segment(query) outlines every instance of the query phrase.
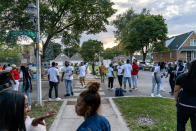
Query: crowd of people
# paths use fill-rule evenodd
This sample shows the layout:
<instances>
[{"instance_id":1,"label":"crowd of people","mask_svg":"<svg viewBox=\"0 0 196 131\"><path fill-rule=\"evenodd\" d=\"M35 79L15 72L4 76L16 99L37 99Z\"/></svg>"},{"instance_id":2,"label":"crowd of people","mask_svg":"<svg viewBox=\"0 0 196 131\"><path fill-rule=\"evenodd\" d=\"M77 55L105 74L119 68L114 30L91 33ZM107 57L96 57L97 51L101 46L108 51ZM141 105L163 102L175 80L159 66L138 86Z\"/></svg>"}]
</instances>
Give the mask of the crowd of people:
<instances>
[{"instance_id":1,"label":"crowd of people","mask_svg":"<svg viewBox=\"0 0 196 131\"><path fill-rule=\"evenodd\" d=\"M23 93L17 91L10 88L8 84L10 81L11 75L12 77L11 72L5 71L4 72L0 72L0 110L1 114L0 121L0 130L3 131L46 131L46 124L44 120L45 119L55 115L57 111L52 111L47 113L46 115L36 118L31 118L28 116L29 108L29 102L27 96ZM109 122L105 117L100 115L99 113L99 109L101 105L101 98L98 92L98 91L100 87L100 83L95 81L90 81L86 86L86 90L80 93L80 94L77 99L77 103L75 107L75 112L76 110L77 115L84 117L84 122L78 127L77 131L83 131L87 130L92 131L96 130L105 131L111 131L110 123ZM56 84L61 81L59 77L55 78L55 76L59 76L59 75L57 71L56 64L57 63L53 62L51 67L48 72L49 72L50 87L57 87ZM66 68L70 68L68 62L65 62ZM23 80L25 75L25 70L23 74ZM62 70L66 72L67 69L62 69ZM50 81L52 80L56 82L54 82ZM23 82L24 86L25 82ZM82 63L81 66L83 66Z\"/></svg>"},{"instance_id":2,"label":"crowd of people","mask_svg":"<svg viewBox=\"0 0 196 131\"><path fill-rule=\"evenodd\" d=\"M36 118L31 118L28 116L31 106L30 92L31 88L31 75L28 68L23 66L20 67L20 71L14 64L11 67L9 64L8 69L5 68L6 71L0 72L0 110L1 114L0 121L0 130L17 131L21 131L25 130L29 131L34 130L45 131L46 129L44 119L52 116L56 114L55 110L43 116ZM196 130L196 70L196 60L194 60L190 63L189 67L184 66L183 61L179 59L176 64L161 62L156 66L152 75L152 92L151 96L154 97L155 86L157 87L156 96L161 98L160 92L160 88L163 81L163 77L169 77L169 81L171 88L171 95L175 95L175 105L177 108L177 131L185 131L185 125L190 117L191 122L192 130ZM80 116L84 117L84 122L78 127L77 131L90 130L99 130L110 131L111 129L110 124L107 119L103 116L99 115L99 108L101 104L101 98L98 92L100 87L100 83L95 81L91 81L86 84L85 82L85 78L88 66L89 65L82 62L79 68L79 73L81 88L87 88L79 94L75 108L76 113ZM139 68L137 64L137 60L134 59L131 66L130 60L126 60L126 64L122 64L120 61L116 69L116 74L114 73L115 69L111 63L109 67L107 72L108 76L108 89L113 89L114 78L118 76L119 87L126 89L127 80L129 86L128 90L131 91L138 88L137 83ZM66 92L65 96L69 96L74 94L73 89L73 68L68 61L65 61L65 66L61 69L62 73L61 79L55 62L52 62L52 66L48 70L48 76L50 89L49 90L49 102L52 98L51 93L53 88L55 88L55 93L56 101L62 100L58 96L58 85L61 81L65 81ZM100 68L101 82L104 82L106 72L106 68L102 62ZM18 88L20 82L20 91Z\"/></svg>"},{"instance_id":3,"label":"crowd of people","mask_svg":"<svg viewBox=\"0 0 196 131\"><path fill-rule=\"evenodd\" d=\"M120 88L124 87L124 91L126 91L127 87L126 85L128 81L128 86L129 86L128 90L131 92L133 90L137 90L138 87L137 84L138 77L139 67L137 64L137 60L135 58L132 63L131 65L129 58L124 65L121 61L120 63L119 61L118 66L114 67L112 63L111 63L107 69L108 73L107 72L108 80L108 89L114 90L113 85L115 77L119 78L118 79L119 84ZM106 74L106 68L103 62L99 68L101 80L102 83L104 83L104 81ZM117 73L114 73L115 72Z\"/></svg>"},{"instance_id":4,"label":"crowd of people","mask_svg":"<svg viewBox=\"0 0 196 131\"><path fill-rule=\"evenodd\" d=\"M32 74L28 67L22 66L19 68L14 64L10 65L9 63L8 65L4 65L3 68L0 64L0 69L1 69L0 71L5 71L10 73L11 75L9 79L9 85L12 89L12 90L21 92L26 94L26 95L28 99L28 105L31 110L31 100L30 93L32 90L32 81L31 83L32 78Z\"/></svg>"}]
</instances>

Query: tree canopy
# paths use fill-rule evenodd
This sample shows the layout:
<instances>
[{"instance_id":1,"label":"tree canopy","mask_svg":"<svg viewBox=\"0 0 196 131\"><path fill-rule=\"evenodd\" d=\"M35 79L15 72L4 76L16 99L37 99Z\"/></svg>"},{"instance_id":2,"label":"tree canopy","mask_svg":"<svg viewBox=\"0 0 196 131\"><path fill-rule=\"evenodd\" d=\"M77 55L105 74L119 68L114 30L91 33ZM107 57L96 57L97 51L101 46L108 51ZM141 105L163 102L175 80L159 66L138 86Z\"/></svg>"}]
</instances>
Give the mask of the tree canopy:
<instances>
[{"instance_id":1,"label":"tree canopy","mask_svg":"<svg viewBox=\"0 0 196 131\"><path fill-rule=\"evenodd\" d=\"M108 0L50 0L41 0L40 3L40 26L41 34L46 40L44 44L43 53L45 54L46 49L50 43L50 41L56 38L62 38L64 44L79 44L79 40L81 33L93 34L98 33L102 31L106 31L105 25L109 24L107 19L116 12L112 7L113 3ZM28 15L26 11L27 6L32 0L19 0L16 2L13 0L2 0L0 3L0 42L5 43L9 30L34 30L34 25L29 20Z\"/></svg>"},{"instance_id":2,"label":"tree canopy","mask_svg":"<svg viewBox=\"0 0 196 131\"><path fill-rule=\"evenodd\" d=\"M92 62L96 60L96 59L100 54L103 50L103 43L99 41L95 40L89 40L85 42L83 42L83 43L80 50L80 53L82 57L85 61L92 61Z\"/></svg>"},{"instance_id":3,"label":"tree canopy","mask_svg":"<svg viewBox=\"0 0 196 131\"><path fill-rule=\"evenodd\" d=\"M152 15L148 10L144 9L143 10L140 14L137 14L135 13L131 10L129 11L120 17L117 17L117 20L113 21L114 25L116 25L117 29L116 33L115 31L116 37L116 39L120 41L120 43L124 50L130 54L132 54L136 51L141 51L143 55L143 61L145 61L146 55L155 43L157 44L161 44L166 40L167 36L167 26L165 23L165 19L160 15ZM126 21L124 25L125 26L119 26L119 24L115 21L119 21L122 20L125 19ZM131 16L133 17L128 17Z\"/></svg>"},{"instance_id":4,"label":"tree canopy","mask_svg":"<svg viewBox=\"0 0 196 131\"><path fill-rule=\"evenodd\" d=\"M101 56L105 59L112 59L116 56L121 55L119 54L123 54L122 50L121 50L120 46L113 46L115 47L104 49L103 52L102 51Z\"/></svg>"},{"instance_id":5,"label":"tree canopy","mask_svg":"<svg viewBox=\"0 0 196 131\"><path fill-rule=\"evenodd\" d=\"M73 45L75 46L65 48L63 51L64 54L71 58L74 54L79 52L80 48L80 46L78 45Z\"/></svg>"}]
</instances>

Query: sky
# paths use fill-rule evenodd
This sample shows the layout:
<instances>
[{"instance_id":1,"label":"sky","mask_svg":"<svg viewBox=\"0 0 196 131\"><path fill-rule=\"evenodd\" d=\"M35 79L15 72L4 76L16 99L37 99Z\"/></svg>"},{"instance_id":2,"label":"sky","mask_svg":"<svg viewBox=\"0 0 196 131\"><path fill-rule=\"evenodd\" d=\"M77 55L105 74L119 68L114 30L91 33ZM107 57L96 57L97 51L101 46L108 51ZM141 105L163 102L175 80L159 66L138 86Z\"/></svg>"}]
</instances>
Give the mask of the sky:
<instances>
[{"instance_id":1,"label":"sky","mask_svg":"<svg viewBox=\"0 0 196 131\"><path fill-rule=\"evenodd\" d=\"M184 33L191 31L194 31L196 28L196 0L110 0L114 3L113 7L117 10L116 14L115 14L109 18L110 22L115 19L118 14L121 14L125 12L131 8L133 8L135 12L140 13L143 8L147 8L150 12L152 14L160 14L165 18L168 29L168 36L172 36ZM116 45L118 45L116 44L114 36L113 31L116 31L115 27L111 25L107 25L107 32L102 32L98 34L94 35L89 35L83 34L81 38L81 43L90 39L95 39L103 42L104 44L104 48L110 48Z\"/></svg>"}]
</instances>

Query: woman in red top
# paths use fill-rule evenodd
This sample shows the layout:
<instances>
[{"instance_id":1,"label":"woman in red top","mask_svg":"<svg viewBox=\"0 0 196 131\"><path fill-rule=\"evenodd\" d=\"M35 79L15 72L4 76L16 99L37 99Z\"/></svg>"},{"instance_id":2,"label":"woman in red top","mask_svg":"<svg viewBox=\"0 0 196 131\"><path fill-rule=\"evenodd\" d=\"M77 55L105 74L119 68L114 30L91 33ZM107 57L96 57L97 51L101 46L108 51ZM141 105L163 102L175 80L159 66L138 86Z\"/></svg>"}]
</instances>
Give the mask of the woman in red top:
<instances>
[{"instance_id":1,"label":"woman in red top","mask_svg":"<svg viewBox=\"0 0 196 131\"><path fill-rule=\"evenodd\" d=\"M132 75L133 89L137 89L137 82L138 76L139 66L137 65L137 61L138 60L134 59L133 62L131 75Z\"/></svg>"},{"instance_id":2,"label":"woman in red top","mask_svg":"<svg viewBox=\"0 0 196 131\"><path fill-rule=\"evenodd\" d=\"M11 80L10 78L11 85L13 89L13 90L18 91L19 83L20 76L18 70L16 69L16 65L13 64L12 67L12 71L11 69L10 73L12 76Z\"/></svg>"}]
</instances>

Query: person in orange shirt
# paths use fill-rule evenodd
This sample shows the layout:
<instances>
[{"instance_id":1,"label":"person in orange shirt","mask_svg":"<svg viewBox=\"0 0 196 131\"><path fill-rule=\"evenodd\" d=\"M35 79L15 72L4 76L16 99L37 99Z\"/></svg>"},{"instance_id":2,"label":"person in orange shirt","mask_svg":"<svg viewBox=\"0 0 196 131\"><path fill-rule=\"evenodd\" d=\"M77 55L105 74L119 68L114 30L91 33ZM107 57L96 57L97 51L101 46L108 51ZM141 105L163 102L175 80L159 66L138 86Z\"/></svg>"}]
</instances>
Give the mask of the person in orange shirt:
<instances>
[{"instance_id":1,"label":"person in orange shirt","mask_svg":"<svg viewBox=\"0 0 196 131\"><path fill-rule=\"evenodd\" d=\"M104 64L102 63L100 67L99 68L101 78L101 82L104 83L104 80L106 72L106 68Z\"/></svg>"},{"instance_id":2,"label":"person in orange shirt","mask_svg":"<svg viewBox=\"0 0 196 131\"><path fill-rule=\"evenodd\" d=\"M3 68L0 64L0 71L4 69Z\"/></svg>"}]
</instances>

